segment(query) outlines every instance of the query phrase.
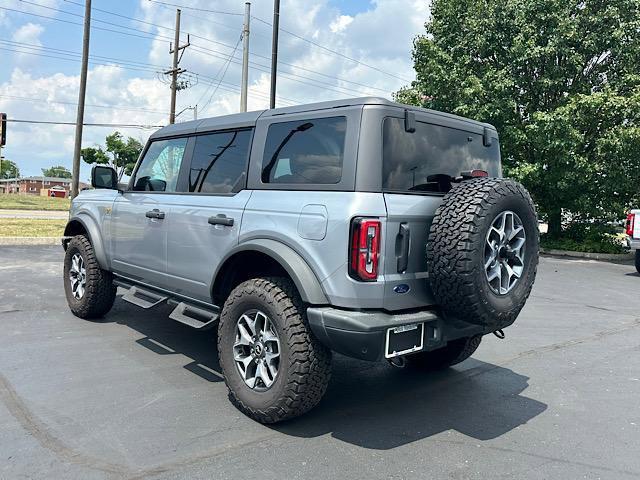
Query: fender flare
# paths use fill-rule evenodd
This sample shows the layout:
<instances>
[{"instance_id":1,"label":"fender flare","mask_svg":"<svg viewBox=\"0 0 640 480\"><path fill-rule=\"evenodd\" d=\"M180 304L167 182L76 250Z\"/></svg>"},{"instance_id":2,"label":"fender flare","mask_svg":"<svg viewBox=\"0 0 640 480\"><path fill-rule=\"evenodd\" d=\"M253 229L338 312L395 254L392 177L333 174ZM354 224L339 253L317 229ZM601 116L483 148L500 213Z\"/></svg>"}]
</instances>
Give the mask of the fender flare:
<instances>
[{"instance_id":1,"label":"fender flare","mask_svg":"<svg viewBox=\"0 0 640 480\"><path fill-rule=\"evenodd\" d=\"M66 237L72 236L72 224L76 222L80 223L86 232L93 247L96 258L101 268L105 270L110 270L109 265L101 233L97 223L89 214L84 213L80 213L70 218L65 228L64 235Z\"/></svg>"},{"instance_id":2,"label":"fender flare","mask_svg":"<svg viewBox=\"0 0 640 480\"><path fill-rule=\"evenodd\" d=\"M317 305L325 305L329 303L318 279L306 261L294 250L290 247L280 242L270 239L255 239L241 243L229 252L221 261L215 273L212 284L213 286L218 278L218 275L228 260L236 254L245 251L256 251L264 254L270 257L281 265L288 274L294 283L303 301L310 304Z\"/></svg>"}]
</instances>

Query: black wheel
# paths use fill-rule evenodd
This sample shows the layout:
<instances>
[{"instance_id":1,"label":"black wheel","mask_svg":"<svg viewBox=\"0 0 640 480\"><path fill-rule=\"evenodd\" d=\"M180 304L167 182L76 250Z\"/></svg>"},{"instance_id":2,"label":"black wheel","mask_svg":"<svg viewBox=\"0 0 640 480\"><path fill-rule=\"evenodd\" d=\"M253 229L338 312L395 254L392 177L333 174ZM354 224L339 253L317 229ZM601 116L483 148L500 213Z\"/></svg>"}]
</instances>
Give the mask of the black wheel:
<instances>
[{"instance_id":1,"label":"black wheel","mask_svg":"<svg viewBox=\"0 0 640 480\"><path fill-rule=\"evenodd\" d=\"M640 273L640 249L637 249L635 252L635 266L638 273Z\"/></svg>"},{"instance_id":2,"label":"black wheel","mask_svg":"<svg viewBox=\"0 0 640 480\"><path fill-rule=\"evenodd\" d=\"M273 423L298 416L313 408L321 399L329 382L331 366L331 352L314 337L307 322L304 307L291 281L279 278L258 278L246 281L233 290L224 304L218 329L218 348L219 360L230 395L231 400L237 408L250 417L262 423Z\"/></svg>"},{"instance_id":3,"label":"black wheel","mask_svg":"<svg viewBox=\"0 0 640 480\"><path fill-rule=\"evenodd\" d=\"M462 181L446 194L441 205L437 210L430 230L427 248L429 282L436 299L447 315L492 329L504 328L514 322L528 298L535 279L538 261L539 234L536 212L530 196L523 186L513 180L494 178L479 178Z\"/></svg>"},{"instance_id":4,"label":"black wheel","mask_svg":"<svg viewBox=\"0 0 640 480\"><path fill-rule=\"evenodd\" d=\"M479 334L478 336L460 338L449 342L446 346L436 350L409 355L406 358L408 365L412 367L430 371L447 368L456 364L460 363L470 357L476 351L480 344L482 338Z\"/></svg>"},{"instance_id":5,"label":"black wheel","mask_svg":"<svg viewBox=\"0 0 640 480\"><path fill-rule=\"evenodd\" d=\"M89 240L84 235L79 235L72 238L67 247L64 262L64 286L67 302L73 314L84 319L90 319L102 317L110 310L114 302L116 294L116 287L113 283L111 273L100 268Z\"/></svg>"}]
</instances>

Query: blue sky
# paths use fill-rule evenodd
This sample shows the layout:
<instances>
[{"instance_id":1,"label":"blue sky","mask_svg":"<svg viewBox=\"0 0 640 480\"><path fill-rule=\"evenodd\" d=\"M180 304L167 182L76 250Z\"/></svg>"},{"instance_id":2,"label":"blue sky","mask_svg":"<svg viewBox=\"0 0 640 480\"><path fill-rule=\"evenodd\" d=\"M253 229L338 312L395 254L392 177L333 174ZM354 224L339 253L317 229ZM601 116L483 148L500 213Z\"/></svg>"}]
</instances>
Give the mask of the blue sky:
<instances>
[{"instance_id":1,"label":"blue sky","mask_svg":"<svg viewBox=\"0 0 640 480\"><path fill-rule=\"evenodd\" d=\"M412 80L411 43L414 36L421 33L428 14L426 1L379 0L312 0L306 1L282 0L281 28L296 35L281 31L278 101L280 105L367 95L387 96ZM168 121L169 91L160 72L170 65L169 40L173 35L175 8L147 0L93 0L90 72L87 95L86 122L162 125ZM68 122L75 120L82 37L83 0L0 0L0 111L8 112L9 118ZM244 0L165 0L170 3L237 14L230 15L183 8L182 31L193 33L192 46L186 50L181 65L190 72L183 77L192 87L178 93L178 111L197 103L201 115L212 116L236 112L238 108L241 48L233 49L240 37ZM58 164L70 167L74 130L72 126L34 125L9 123L8 144L2 153L6 158L16 161L23 175L39 175L42 168ZM264 23L272 20L272 0L254 0L252 7L251 55L249 109L263 109L268 105L268 70L270 51L270 27ZM102 127L85 127L83 147L98 144L115 129ZM122 133L144 141L154 129L119 129ZM178 120L189 119L192 114L189 109ZM89 167L83 166L82 177L88 178Z\"/></svg>"}]
</instances>

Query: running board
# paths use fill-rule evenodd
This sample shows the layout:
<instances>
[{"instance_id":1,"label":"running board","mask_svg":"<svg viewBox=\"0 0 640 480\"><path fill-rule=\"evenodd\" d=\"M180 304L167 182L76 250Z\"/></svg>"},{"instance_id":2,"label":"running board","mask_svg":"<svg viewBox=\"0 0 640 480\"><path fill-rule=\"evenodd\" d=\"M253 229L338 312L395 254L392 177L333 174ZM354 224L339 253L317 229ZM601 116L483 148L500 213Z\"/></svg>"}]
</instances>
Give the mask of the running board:
<instances>
[{"instance_id":1,"label":"running board","mask_svg":"<svg viewBox=\"0 0 640 480\"><path fill-rule=\"evenodd\" d=\"M206 330L215 326L219 318L219 312L207 310L184 302L179 302L169 316L169 318L199 330Z\"/></svg>"},{"instance_id":2,"label":"running board","mask_svg":"<svg viewBox=\"0 0 640 480\"><path fill-rule=\"evenodd\" d=\"M122 299L144 309L148 309L155 306L163 301L167 300L168 296L163 296L151 291L143 289L137 286L131 286L128 290L122 297Z\"/></svg>"}]
</instances>

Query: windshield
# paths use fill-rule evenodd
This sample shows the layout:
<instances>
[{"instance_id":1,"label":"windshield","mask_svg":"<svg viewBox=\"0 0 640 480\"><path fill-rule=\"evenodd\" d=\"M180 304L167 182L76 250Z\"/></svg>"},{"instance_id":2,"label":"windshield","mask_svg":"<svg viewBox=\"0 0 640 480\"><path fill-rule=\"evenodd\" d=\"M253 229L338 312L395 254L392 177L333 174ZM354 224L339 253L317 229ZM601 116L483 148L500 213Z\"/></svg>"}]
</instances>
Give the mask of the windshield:
<instances>
[{"instance_id":1,"label":"windshield","mask_svg":"<svg viewBox=\"0 0 640 480\"><path fill-rule=\"evenodd\" d=\"M383 190L402 193L415 192L430 192L443 193L451 189L451 178L458 176L464 171L483 170L493 177L500 176L500 154L498 139L493 137L491 146L484 146L482 134L416 121L416 129L414 133L406 132L403 119L389 117L384 120L383 135Z\"/></svg>"}]
</instances>

